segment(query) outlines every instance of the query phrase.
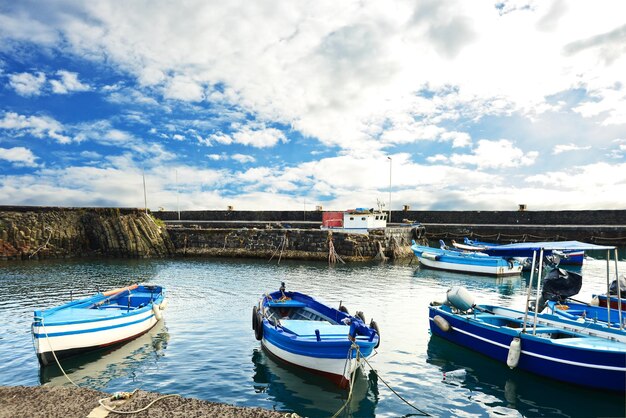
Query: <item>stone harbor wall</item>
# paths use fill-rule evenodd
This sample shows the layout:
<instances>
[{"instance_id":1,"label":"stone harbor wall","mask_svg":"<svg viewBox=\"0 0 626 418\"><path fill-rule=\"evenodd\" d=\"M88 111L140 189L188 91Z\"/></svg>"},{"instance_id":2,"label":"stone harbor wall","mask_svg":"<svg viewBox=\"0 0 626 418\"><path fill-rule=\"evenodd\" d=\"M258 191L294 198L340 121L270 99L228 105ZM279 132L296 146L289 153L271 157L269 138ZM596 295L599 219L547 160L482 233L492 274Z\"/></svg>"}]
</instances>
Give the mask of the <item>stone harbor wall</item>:
<instances>
[{"instance_id":1,"label":"stone harbor wall","mask_svg":"<svg viewBox=\"0 0 626 418\"><path fill-rule=\"evenodd\" d=\"M172 255L175 250L164 225L159 226L152 217L137 209L77 208L17 207L0 207L0 259L28 259L67 258L91 256L124 257L160 257Z\"/></svg>"},{"instance_id":2,"label":"stone harbor wall","mask_svg":"<svg viewBox=\"0 0 626 418\"><path fill-rule=\"evenodd\" d=\"M399 258L412 256L410 245L413 238L421 239L419 233L410 228L398 228L371 231L367 234L350 234L314 229L280 229L214 228L210 229L190 228L170 228L169 233L176 248L176 254L183 256L210 256L247 257L285 259L327 260L333 257L346 261L360 261L378 258Z\"/></svg>"}]
</instances>

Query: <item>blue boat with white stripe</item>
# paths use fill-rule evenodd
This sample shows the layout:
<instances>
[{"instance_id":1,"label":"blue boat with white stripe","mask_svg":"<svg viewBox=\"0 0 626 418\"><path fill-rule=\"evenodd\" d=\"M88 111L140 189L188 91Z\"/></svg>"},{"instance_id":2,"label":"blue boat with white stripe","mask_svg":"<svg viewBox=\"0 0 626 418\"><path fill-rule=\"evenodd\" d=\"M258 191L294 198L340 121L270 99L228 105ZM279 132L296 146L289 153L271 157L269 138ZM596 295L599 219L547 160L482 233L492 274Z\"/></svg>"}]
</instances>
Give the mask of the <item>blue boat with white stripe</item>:
<instances>
[{"instance_id":1,"label":"blue boat with white stripe","mask_svg":"<svg viewBox=\"0 0 626 418\"><path fill-rule=\"evenodd\" d=\"M263 348L270 354L283 361L327 377L342 387L348 387L356 369L361 363L363 358L369 358L381 341L377 324L372 320L369 325L365 325L365 318L361 311L352 316L348 314L346 307L342 305L337 309L328 306L303 293L286 291L283 283L280 290L263 296L257 305L253 306L252 323L256 339L261 340Z\"/></svg>"},{"instance_id":2,"label":"blue boat with white stripe","mask_svg":"<svg viewBox=\"0 0 626 418\"><path fill-rule=\"evenodd\" d=\"M535 273L535 263L538 258L537 281L535 300L540 300L543 269L544 248L538 247L533 254L530 280L526 301L526 308L522 311L496 306L475 304L473 296L464 287L454 286L447 291L445 303L431 303L429 310L430 329L433 334L460 345L467 347L506 364L512 369L519 369L561 381L597 389L626 392L626 331L621 320L621 311L615 316L608 307L604 312L608 314L602 318L599 310L588 308L584 317L574 315L575 311L567 315L552 309L544 313L540 312L541 303L537 303L531 308L531 298ZM617 250L613 247L579 243L584 250L607 250L607 287L610 280L610 251L614 250L615 273L617 277ZM558 249L558 244L552 244L549 250ZM587 318L588 314L595 315L597 319Z\"/></svg>"},{"instance_id":3,"label":"blue boat with white stripe","mask_svg":"<svg viewBox=\"0 0 626 418\"><path fill-rule=\"evenodd\" d=\"M507 259L502 257L490 256L486 254L478 252L464 251L441 248L436 248L425 246L421 246L412 241L412 250L422 266L434 269L466 273L483 275L504 276L520 275L522 271L522 265L519 261L512 258Z\"/></svg>"},{"instance_id":4,"label":"blue boat with white stripe","mask_svg":"<svg viewBox=\"0 0 626 418\"><path fill-rule=\"evenodd\" d=\"M149 331L162 317L162 311L167 305L164 290L160 285L137 284L101 293L45 310L34 311L34 320L31 326L34 347L41 366L45 366L66 357L124 342L137 337Z\"/></svg>"}]
</instances>

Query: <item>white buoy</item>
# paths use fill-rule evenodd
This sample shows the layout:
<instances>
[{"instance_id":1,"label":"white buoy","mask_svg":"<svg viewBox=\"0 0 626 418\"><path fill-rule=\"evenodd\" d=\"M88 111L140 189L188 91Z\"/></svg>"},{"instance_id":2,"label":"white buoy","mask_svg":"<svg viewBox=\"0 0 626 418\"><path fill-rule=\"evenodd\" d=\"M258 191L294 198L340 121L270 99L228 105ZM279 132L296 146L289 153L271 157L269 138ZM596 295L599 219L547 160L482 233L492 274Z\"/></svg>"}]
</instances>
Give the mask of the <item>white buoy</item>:
<instances>
[{"instance_id":1,"label":"white buoy","mask_svg":"<svg viewBox=\"0 0 626 418\"><path fill-rule=\"evenodd\" d=\"M159 305L153 304L152 310L154 315L158 322L159 321L162 319L162 313Z\"/></svg>"},{"instance_id":2,"label":"white buoy","mask_svg":"<svg viewBox=\"0 0 626 418\"><path fill-rule=\"evenodd\" d=\"M590 304L592 306L599 306L599 300L598 296L594 296L591 301Z\"/></svg>"},{"instance_id":3,"label":"white buoy","mask_svg":"<svg viewBox=\"0 0 626 418\"><path fill-rule=\"evenodd\" d=\"M470 309L475 306L474 300L474 296L465 288L461 286L453 286L448 290L446 294L449 304L458 309L462 311L466 311Z\"/></svg>"},{"instance_id":4,"label":"white buoy","mask_svg":"<svg viewBox=\"0 0 626 418\"><path fill-rule=\"evenodd\" d=\"M442 331L447 332L450 330L450 326L447 320L441 316L436 314L433 318L434 323L439 327Z\"/></svg>"},{"instance_id":5,"label":"white buoy","mask_svg":"<svg viewBox=\"0 0 626 418\"><path fill-rule=\"evenodd\" d=\"M521 339L518 337L516 337L511 341L507 358L507 364L511 369L515 368L518 364L521 353Z\"/></svg>"},{"instance_id":6,"label":"white buoy","mask_svg":"<svg viewBox=\"0 0 626 418\"><path fill-rule=\"evenodd\" d=\"M168 299L164 299L162 303L159 306L160 310L165 310L167 308L168 304Z\"/></svg>"}]
</instances>

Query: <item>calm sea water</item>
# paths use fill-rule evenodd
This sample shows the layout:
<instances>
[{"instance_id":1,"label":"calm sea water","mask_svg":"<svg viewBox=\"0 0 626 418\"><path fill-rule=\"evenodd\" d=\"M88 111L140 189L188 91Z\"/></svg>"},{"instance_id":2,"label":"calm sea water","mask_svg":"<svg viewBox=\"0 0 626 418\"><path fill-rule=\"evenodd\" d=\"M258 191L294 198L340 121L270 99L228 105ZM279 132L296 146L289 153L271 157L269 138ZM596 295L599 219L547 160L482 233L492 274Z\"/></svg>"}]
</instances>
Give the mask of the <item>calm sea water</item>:
<instances>
[{"instance_id":1,"label":"calm sea water","mask_svg":"<svg viewBox=\"0 0 626 418\"><path fill-rule=\"evenodd\" d=\"M128 391L138 388L225 403L295 412L302 416L317 417L331 416L344 404L347 393L323 379L276 362L262 350L251 329L251 309L263 292L276 290L284 280L288 289L304 292L337 307L341 301L352 311L363 310L368 322L373 316L381 330L382 341L377 354L369 361L383 379L403 397L420 409L434 416L516 416L585 417L625 415L625 396L588 390L540 378L518 370L510 370L504 365L429 335L427 303L442 299L450 285L464 285L475 295L479 303L496 303L522 310L529 276L498 279L432 271L407 263L329 265L285 260L278 264L261 260L185 259L181 260L116 260L8 262L0 265L0 385L69 385L56 366L40 369L33 350L30 333L33 310L54 306L74 298L139 281L158 283L166 287L169 299L164 321L149 333L118 348L64 361L63 366L74 381L82 386L105 391ZM417 412L395 396L371 370L367 368L358 376L352 401L343 416L365 417L410 416ZM585 300L605 289L606 261L588 259L583 268L584 286L577 298ZM443 380L443 371L466 369L465 377L453 381ZM619 271L626 274L626 261L619 261Z\"/></svg>"}]
</instances>

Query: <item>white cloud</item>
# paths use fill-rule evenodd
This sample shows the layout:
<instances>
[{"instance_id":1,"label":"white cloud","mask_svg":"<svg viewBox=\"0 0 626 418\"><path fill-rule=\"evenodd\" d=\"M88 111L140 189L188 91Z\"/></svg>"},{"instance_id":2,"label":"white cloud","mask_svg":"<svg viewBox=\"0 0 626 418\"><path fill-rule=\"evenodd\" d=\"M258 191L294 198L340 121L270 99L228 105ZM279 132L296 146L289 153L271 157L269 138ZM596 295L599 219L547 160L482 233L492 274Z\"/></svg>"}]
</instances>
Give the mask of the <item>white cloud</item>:
<instances>
[{"instance_id":1,"label":"white cloud","mask_svg":"<svg viewBox=\"0 0 626 418\"><path fill-rule=\"evenodd\" d=\"M539 152L533 151L525 153L520 149L514 146L511 141L503 139L496 141L483 140L478 141L477 147L473 149L471 154L454 154L449 157L449 161L456 165L476 165L479 169L490 168L507 168L532 165L537 157Z\"/></svg>"},{"instance_id":2,"label":"white cloud","mask_svg":"<svg viewBox=\"0 0 626 418\"><path fill-rule=\"evenodd\" d=\"M8 161L13 163L16 165L20 166L37 167L35 160L39 158L33 154L31 150L23 147L15 147L11 148L0 148L0 159Z\"/></svg>"},{"instance_id":3,"label":"white cloud","mask_svg":"<svg viewBox=\"0 0 626 418\"><path fill-rule=\"evenodd\" d=\"M20 96L36 96L41 94L41 90L45 83L46 77L44 73L40 72L35 74L25 73L18 73L9 75L9 84Z\"/></svg>"},{"instance_id":4,"label":"white cloud","mask_svg":"<svg viewBox=\"0 0 626 418\"><path fill-rule=\"evenodd\" d=\"M90 90L90 86L86 84L82 83L78 80L78 74L76 73L63 70L59 70L56 74L61 78L58 80L50 80L53 92L59 94L67 94L71 92L75 92L86 91Z\"/></svg>"},{"instance_id":5,"label":"white cloud","mask_svg":"<svg viewBox=\"0 0 626 418\"><path fill-rule=\"evenodd\" d=\"M280 142L284 143L288 141L284 133L278 129L261 127L259 128L247 126L244 126L230 135L222 133L212 134L208 139L210 144L210 140L224 145L228 145L235 143L260 148L272 147Z\"/></svg>"},{"instance_id":6,"label":"white cloud","mask_svg":"<svg viewBox=\"0 0 626 418\"><path fill-rule=\"evenodd\" d=\"M242 164L247 163L255 162L256 160L253 156L241 154L233 154L230 158Z\"/></svg>"},{"instance_id":7,"label":"white cloud","mask_svg":"<svg viewBox=\"0 0 626 418\"><path fill-rule=\"evenodd\" d=\"M39 138L44 138L48 137L53 139L60 143L66 144L72 142L72 138L63 134L65 128L61 123L52 118L45 116L26 116L11 112L6 112L0 122L0 129L5 129L10 130L20 135L29 134Z\"/></svg>"},{"instance_id":8,"label":"white cloud","mask_svg":"<svg viewBox=\"0 0 626 418\"><path fill-rule=\"evenodd\" d=\"M591 146L581 146L571 143L567 144L559 144L554 146L553 150L553 154L556 155L565 152L580 150L586 150L591 149Z\"/></svg>"},{"instance_id":9,"label":"white cloud","mask_svg":"<svg viewBox=\"0 0 626 418\"><path fill-rule=\"evenodd\" d=\"M204 99L204 90L202 86L191 78L186 76L174 76L169 82L165 89L164 94L165 98L196 102Z\"/></svg>"}]
</instances>

